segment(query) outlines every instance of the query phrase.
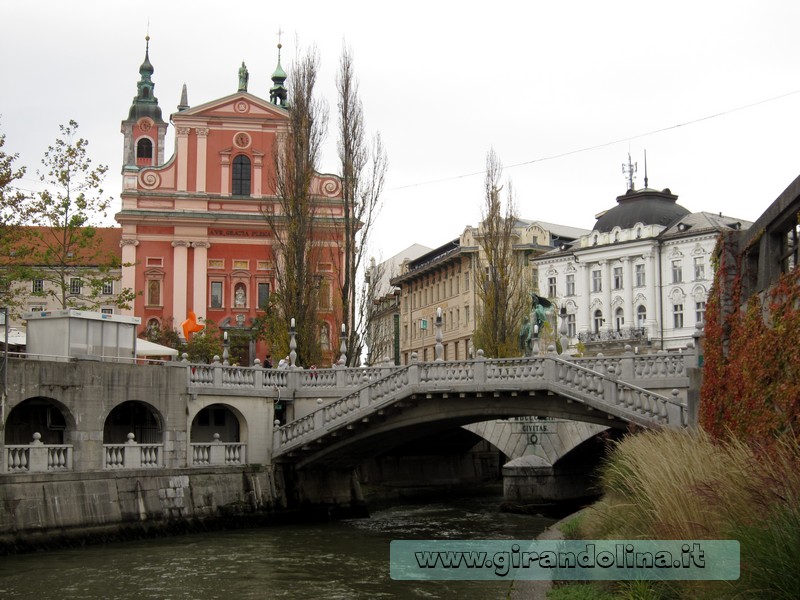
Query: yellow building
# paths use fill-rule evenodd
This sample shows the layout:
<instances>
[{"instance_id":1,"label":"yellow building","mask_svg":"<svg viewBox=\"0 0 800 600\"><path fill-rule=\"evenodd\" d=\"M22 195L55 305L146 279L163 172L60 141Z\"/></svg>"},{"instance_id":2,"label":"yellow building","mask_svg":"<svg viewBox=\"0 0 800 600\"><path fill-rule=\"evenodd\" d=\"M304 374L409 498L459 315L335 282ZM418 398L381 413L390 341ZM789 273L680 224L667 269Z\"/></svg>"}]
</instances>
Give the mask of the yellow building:
<instances>
[{"instance_id":1,"label":"yellow building","mask_svg":"<svg viewBox=\"0 0 800 600\"><path fill-rule=\"evenodd\" d=\"M434 349L436 342L435 324L437 309L441 308L443 357L446 361L473 358L476 350L472 345L478 296L475 292L475 270L488 267L480 246L481 228L468 226L460 236L413 260L403 261L399 275L391 280L391 284L400 289L399 316L399 342L401 363L408 364L415 352L419 361L431 361L435 359ZM514 250L524 264L523 275L526 287L533 291L537 289L538 275L529 263L530 258L559 247L589 233L585 230L542 222L519 219L514 229Z\"/></svg>"}]
</instances>

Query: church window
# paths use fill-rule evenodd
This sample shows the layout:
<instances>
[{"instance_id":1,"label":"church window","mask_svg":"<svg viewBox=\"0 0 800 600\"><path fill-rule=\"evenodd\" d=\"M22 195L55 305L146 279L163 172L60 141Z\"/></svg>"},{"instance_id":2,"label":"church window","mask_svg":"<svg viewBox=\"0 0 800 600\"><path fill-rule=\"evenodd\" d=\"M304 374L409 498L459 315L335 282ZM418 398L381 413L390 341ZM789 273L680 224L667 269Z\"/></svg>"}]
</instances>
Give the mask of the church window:
<instances>
[{"instance_id":1,"label":"church window","mask_svg":"<svg viewBox=\"0 0 800 600\"><path fill-rule=\"evenodd\" d=\"M223 290L223 281L211 281L210 300L210 308L222 308Z\"/></svg>"},{"instance_id":2,"label":"church window","mask_svg":"<svg viewBox=\"0 0 800 600\"><path fill-rule=\"evenodd\" d=\"M232 194L240 196L249 196L251 188L251 163L249 158L244 155L238 155L233 159L232 178Z\"/></svg>"},{"instance_id":3,"label":"church window","mask_svg":"<svg viewBox=\"0 0 800 600\"><path fill-rule=\"evenodd\" d=\"M153 157L153 144L151 140L147 138L140 138L137 143L136 151L136 155L137 159L146 159L151 160Z\"/></svg>"}]
</instances>

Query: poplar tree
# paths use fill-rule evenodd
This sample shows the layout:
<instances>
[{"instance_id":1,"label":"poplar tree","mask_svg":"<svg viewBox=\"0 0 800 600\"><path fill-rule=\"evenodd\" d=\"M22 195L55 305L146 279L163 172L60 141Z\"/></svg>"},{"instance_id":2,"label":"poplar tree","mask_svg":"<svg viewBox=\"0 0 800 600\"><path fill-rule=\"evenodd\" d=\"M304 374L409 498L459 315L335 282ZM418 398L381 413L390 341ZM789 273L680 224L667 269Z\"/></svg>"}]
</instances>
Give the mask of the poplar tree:
<instances>
[{"instance_id":1,"label":"poplar tree","mask_svg":"<svg viewBox=\"0 0 800 600\"><path fill-rule=\"evenodd\" d=\"M279 138L273 154L275 178L274 183L276 206L264 211L264 216L274 236L278 253L274 264L278 290L271 295L264 328L271 343L274 357L288 351L289 342L287 333L291 319L295 319L298 348L297 364L305 366L318 363L321 357L319 338L320 323L317 312L320 282L315 275L315 245L319 232L315 203L311 188L312 181L316 173L327 124L327 107L314 96L320 63L316 49L310 48L306 54L297 58L287 81L290 101L288 130Z\"/></svg>"},{"instance_id":2,"label":"poplar tree","mask_svg":"<svg viewBox=\"0 0 800 600\"><path fill-rule=\"evenodd\" d=\"M368 266L365 262L371 230L381 207L381 199L387 166L387 156L378 133L371 140L367 138L362 104L359 94L359 83L355 73L352 52L345 46L342 51L336 84L338 97L338 152L341 168L343 207L341 254L343 258L341 284L339 292L343 323L347 325L348 336L346 340L348 364L356 367L363 351L371 318L375 313L365 274Z\"/></svg>"},{"instance_id":3,"label":"poplar tree","mask_svg":"<svg viewBox=\"0 0 800 600\"><path fill-rule=\"evenodd\" d=\"M478 298L474 347L483 349L488 357L518 356L518 334L527 305L527 296L524 287L524 267L522 255L516 255L514 251L515 230L518 219L511 182L507 182L505 207L501 199L502 166L494 151L487 153L484 186L484 203L482 209L482 221L476 236L480 247L478 266L475 270L476 292Z\"/></svg>"}]
</instances>

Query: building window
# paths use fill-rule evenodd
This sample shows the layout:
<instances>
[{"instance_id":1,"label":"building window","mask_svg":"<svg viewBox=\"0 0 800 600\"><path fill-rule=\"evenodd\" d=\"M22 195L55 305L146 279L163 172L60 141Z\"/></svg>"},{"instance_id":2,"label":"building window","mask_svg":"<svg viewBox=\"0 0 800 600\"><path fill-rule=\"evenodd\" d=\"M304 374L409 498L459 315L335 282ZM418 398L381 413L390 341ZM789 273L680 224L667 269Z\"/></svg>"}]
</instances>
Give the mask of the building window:
<instances>
[{"instance_id":1,"label":"building window","mask_svg":"<svg viewBox=\"0 0 800 600\"><path fill-rule=\"evenodd\" d=\"M151 161L153 157L153 145L150 139L145 138L141 138L137 141L136 154L137 159L147 159Z\"/></svg>"},{"instance_id":2,"label":"building window","mask_svg":"<svg viewBox=\"0 0 800 600\"><path fill-rule=\"evenodd\" d=\"M557 294L556 285L556 277L548 277L548 297L555 298Z\"/></svg>"},{"instance_id":3,"label":"building window","mask_svg":"<svg viewBox=\"0 0 800 600\"><path fill-rule=\"evenodd\" d=\"M646 285L645 270L645 264L636 264L635 267L635 273L636 287L643 287Z\"/></svg>"},{"instance_id":4,"label":"building window","mask_svg":"<svg viewBox=\"0 0 800 600\"><path fill-rule=\"evenodd\" d=\"M644 328L647 317L646 314L646 307L643 305L639 305L637 308L637 327Z\"/></svg>"},{"instance_id":5,"label":"building window","mask_svg":"<svg viewBox=\"0 0 800 600\"><path fill-rule=\"evenodd\" d=\"M210 288L210 308L218 309L223 307L223 281L212 281Z\"/></svg>"},{"instance_id":6,"label":"building window","mask_svg":"<svg viewBox=\"0 0 800 600\"><path fill-rule=\"evenodd\" d=\"M623 285L623 272L622 267L614 267L613 272L613 289L617 290L622 289Z\"/></svg>"},{"instance_id":7,"label":"building window","mask_svg":"<svg viewBox=\"0 0 800 600\"><path fill-rule=\"evenodd\" d=\"M161 284L160 280L153 279L148 281L147 286L147 306L161 306Z\"/></svg>"},{"instance_id":8,"label":"building window","mask_svg":"<svg viewBox=\"0 0 800 600\"><path fill-rule=\"evenodd\" d=\"M604 322L602 311L598 309L594 313L593 319L594 327L594 332L598 334L602 327Z\"/></svg>"},{"instance_id":9,"label":"building window","mask_svg":"<svg viewBox=\"0 0 800 600\"><path fill-rule=\"evenodd\" d=\"M70 278L70 294L77 295L81 293L82 283L81 278Z\"/></svg>"},{"instance_id":10,"label":"building window","mask_svg":"<svg viewBox=\"0 0 800 600\"><path fill-rule=\"evenodd\" d=\"M37 293L42 293L44 288L42 279L34 279L32 282L32 293L36 294Z\"/></svg>"},{"instance_id":11,"label":"building window","mask_svg":"<svg viewBox=\"0 0 800 600\"><path fill-rule=\"evenodd\" d=\"M262 282L257 284L258 298L258 308L261 310L266 310L269 299L270 289L270 284L268 283Z\"/></svg>"},{"instance_id":12,"label":"building window","mask_svg":"<svg viewBox=\"0 0 800 600\"><path fill-rule=\"evenodd\" d=\"M470 308L469 306L465 306L465 324L468 326L470 322Z\"/></svg>"},{"instance_id":13,"label":"building window","mask_svg":"<svg viewBox=\"0 0 800 600\"><path fill-rule=\"evenodd\" d=\"M592 292L602 292L602 275L600 270L593 270L592 273Z\"/></svg>"},{"instance_id":14,"label":"building window","mask_svg":"<svg viewBox=\"0 0 800 600\"><path fill-rule=\"evenodd\" d=\"M615 314L615 327L618 332L624 327L624 312L621 307L616 309Z\"/></svg>"},{"instance_id":15,"label":"building window","mask_svg":"<svg viewBox=\"0 0 800 600\"><path fill-rule=\"evenodd\" d=\"M575 314L567 314L567 321L568 337L572 338L576 337L576 319Z\"/></svg>"},{"instance_id":16,"label":"building window","mask_svg":"<svg viewBox=\"0 0 800 600\"><path fill-rule=\"evenodd\" d=\"M706 302L704 301L696 302L696 323L705 323L705 318Z\"/></svg>"},{"instance_id":17,"label":"building window","mask_svg":"<svg viewBox=\"0 0 800 600\"><path fill-rule=\"evenodd\" d=\"M566 296L575 296L575 278L574 274L568 274L566 277Z\"/></svg>"},{"instance_id":18,"label":"building window","mask_svg":"<svg viewBox=\"0 0 800 600\"><path fill-rule=\"evenodd\" d=\"M674 328L676 329L683 328L684 324L683 315L683 304L674 304L673 307L673 314Z\"/></svg>"},{"instance_id":19,"label":"building window","mask_svg":"<svg viewBox=\"0 0 800 600\"><path fill-rule=\"evenodd\" d=\"M233 159L232 170L232 194L240 196L249 196L251 192L251 166L250 159L244 155L238 155Z\"/></svg>"},{"instance_id":20,"label":"building window","mask_svg":"<svg viewBox=\"0 0 800 600\"><path fill-rule=\"evenodd\" d=\"M111 295L114 293L113 288L113 281L105 281L102 285L102 294L105 295Z\"/></svg>"},{"instance_id":21,"label":"building window","mask_svg":"<svg viewBox=\"0 0 800 600\"><path fill-rule=\"evenodd\" d=\"M318 309L323 310L328 310L332 308L331 286L330 281L326 280L322 280L319 285L318 298Z\"/></svg>"},{"instance_id":22,"label":"building window","mask_svg":"<svg viewBox=\"0 0 800 600\"><path fill-rule=\"evenodd\" d=\"M464 275L464 290L467 291L469 290L469 272L466 272Z\"/></svg>"},{"instance_id":23,"label":"building window","mask_svg":"<svg viewBox=\"0 0 800 600\"><path fill-rule=\"evenodd\" d=\"M695 257L694 260L694 270L695 280L700 280L705 279L704 261L703 257Z\"/></svg>"},{"instance_id":24,"label":"building window","mask_svg":"<svg viewBox=\"0 0 800 600\"><path fill-rule=\"evenodd\" d=\"M673 260L671 264L672 266L672 283L678 283L682 282L682 265L681 260Z\"/></svg>"}]
</instances>

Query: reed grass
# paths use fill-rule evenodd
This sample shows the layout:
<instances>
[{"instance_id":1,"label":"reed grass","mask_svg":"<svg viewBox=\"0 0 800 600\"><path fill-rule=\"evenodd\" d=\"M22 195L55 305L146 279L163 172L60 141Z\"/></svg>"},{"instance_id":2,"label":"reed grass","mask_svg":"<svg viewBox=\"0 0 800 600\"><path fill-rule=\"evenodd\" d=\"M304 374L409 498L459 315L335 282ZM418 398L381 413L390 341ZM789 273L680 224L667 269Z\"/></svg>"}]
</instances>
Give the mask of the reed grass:
<instances>
[{"instance_id":1,"label":"reed grass","mask_svg":"<svg viewBox=\"0 0 800 600\"><path fill-rule=\"evenodd\" d=\"M738 582L677 584L676 597L697 598L729 597L746 598L800 598L800 448L794 436L770 446L769 452L749 446L731 437L723 441L715 440L703 432L652 431L626 437L618 442L601 469L600 483L605 495L580 521L580 534L589 539L739 539L741 548L741 576ZM635 597L647 597L648 586L633 590ZM634 597L623 593L616 597Z\"/></svg>"}]
</instances>

